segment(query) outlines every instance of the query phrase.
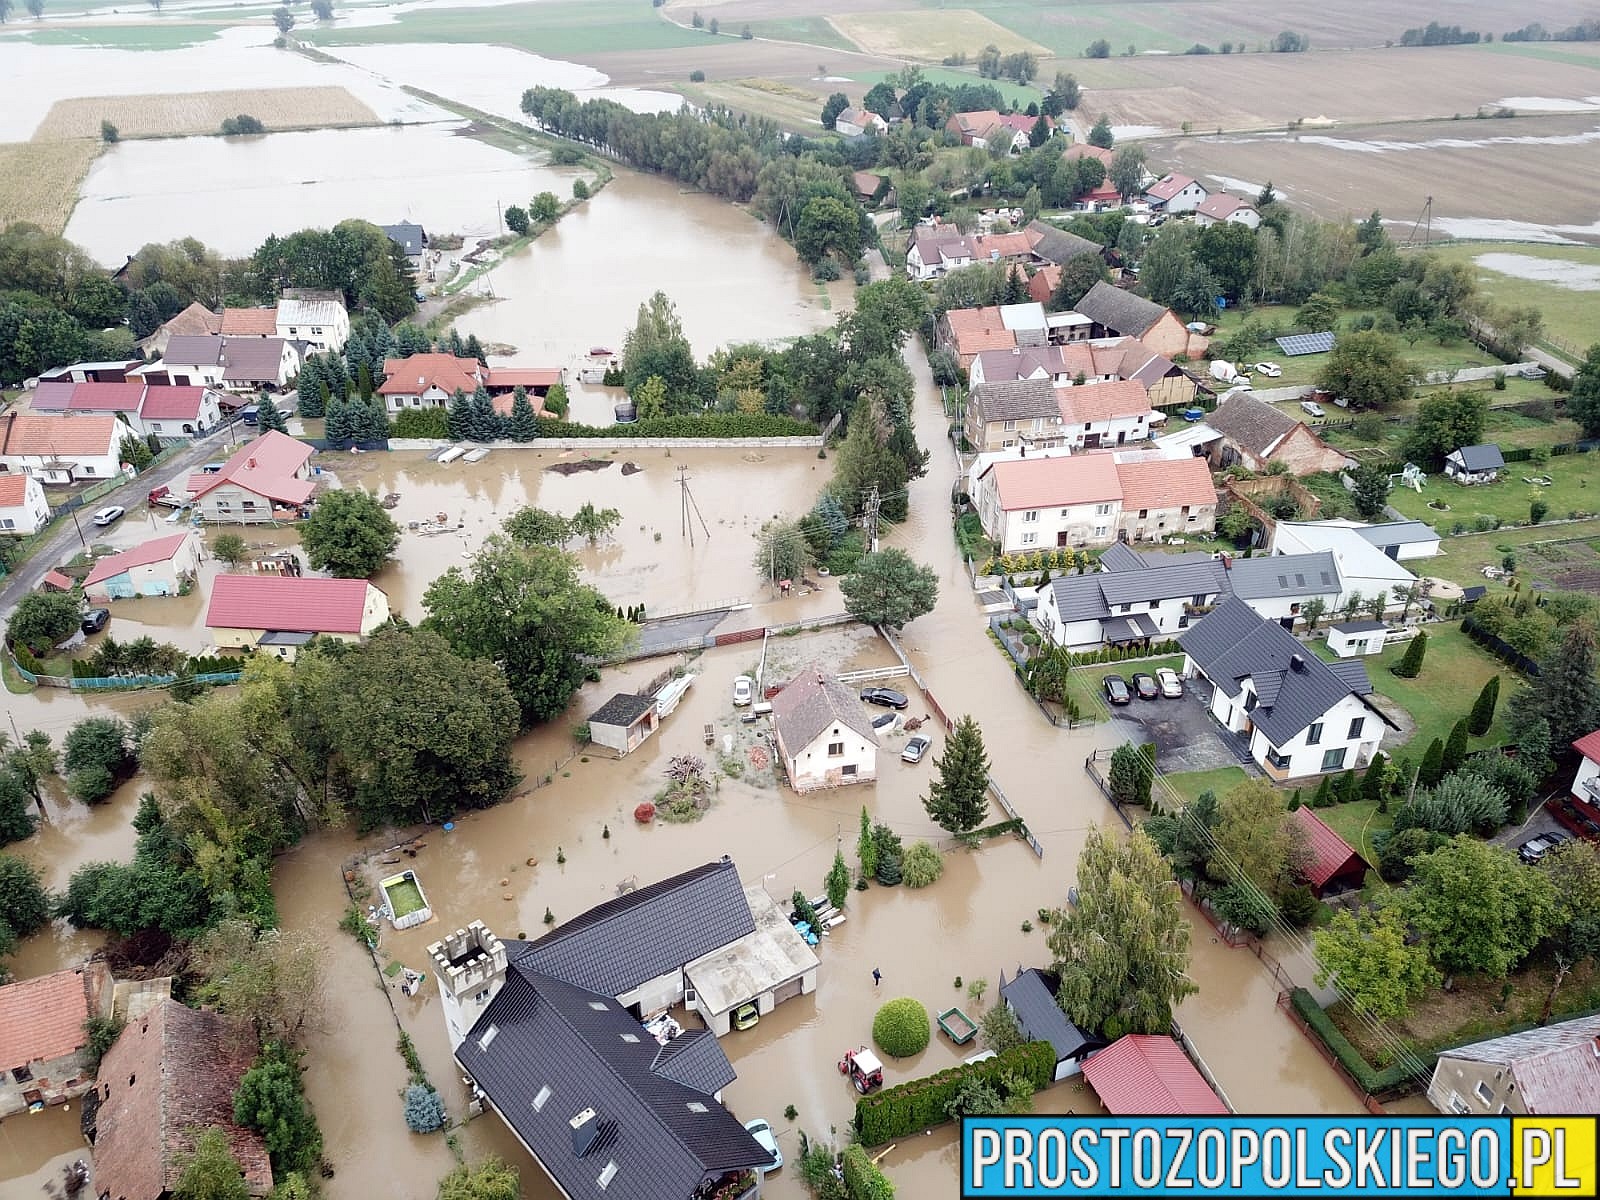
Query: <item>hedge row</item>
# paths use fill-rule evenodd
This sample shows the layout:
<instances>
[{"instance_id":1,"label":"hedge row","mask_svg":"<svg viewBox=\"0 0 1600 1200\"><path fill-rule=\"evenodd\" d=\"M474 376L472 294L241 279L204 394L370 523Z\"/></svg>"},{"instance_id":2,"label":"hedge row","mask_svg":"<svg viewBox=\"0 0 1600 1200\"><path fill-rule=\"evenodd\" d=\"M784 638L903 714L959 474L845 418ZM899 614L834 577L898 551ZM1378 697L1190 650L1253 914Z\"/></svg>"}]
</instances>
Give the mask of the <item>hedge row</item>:
<instances>
[{"instance_id":1,"label":"hedge row","mask_svg":"<svg viewBox=\"0 0 1600 1200\"><path fill-rule=\"evenodd\" d=\"M1077 666L1117 662L1179 654L1184 653L1177 640L1168 640L1151 644L1148 649L1140 647L1120 647L1108 646L1095 650L1070 654L1071 665Z\"/></svg>"},{"instance_id":2,"label":"hedge row","mask_svg":"<svg viewBox=\"0 0 1600 1200\"><path fill-rule=\"evenodd\" d=\"M233 673L243 672L246 660L236 657L196 657L189 658L178 675L199 675ZM77 679L120 678L124 676L101 676L90 659L74 659L71 663L71 677ZM125 675L130 681L174 678L172 674L164 672L130 672ZM22 660L20 652L17 659L24 667L36 674L41 673L36 663L32 666ZM25 651L25 647L18 646L19 651Z\"/></svg>"},{"instance_id":3,"label":"hedge row","mask_svg":"<svg viewBox=\"0 0 1600 1200\"><path fill-rule=\"evenodd\" d=\"M820 431L815 425L785 417L762 413L707 413L702 415L688 415L645 418L632 423L600 427L540 418L537 423L539 438L729 438L752 437L816 437Z\"/></svg>"},{"instance_id":4,"label":"hedge row","mask_svg":"<svg viewBox=\"0 0 1600 1200\"><path fill-rule=\"evenodd\" d=\"M937 1126L950 1119L946 1109L967 1078L976 1077L996 1087L1003 1074L1013 1073L1029 1081L1036 1091L1052 1082L1056 1064L1055 1051L1048 1042L1030 1042L983 1061L964 1064L857 1099L854 1126L862 1145L874 1146Z\"/></svg>"},{"instance_id":5,"label":"hedge row","mask_svg":"<svg viewBox=\"0 0 1600 1200\"><path fill-rule=\"evenodd\" d=\"M1381 1070L1373 1067L1335 1024L1309 991L1297 987L1291 994L1291 1004L1364 1092L1370 1095L1377 1095L1408 1082L1415 1074L1401 1061ZM1424 1055L1423 1060L1431 1068L1431 1055Z\"/></svg>"},{"instance_id":6,"label":"hedge row","mask_svg":"<svg viewBox=\"0 0 1600 1200\"><path fill-rule=\"evenodd\" d=\"M970 845L975 845L986 839L1013 833L1026 836L1026 827L1021 819L1011 819L955 835L956 839Z\"/></svg>"}]
</instances>

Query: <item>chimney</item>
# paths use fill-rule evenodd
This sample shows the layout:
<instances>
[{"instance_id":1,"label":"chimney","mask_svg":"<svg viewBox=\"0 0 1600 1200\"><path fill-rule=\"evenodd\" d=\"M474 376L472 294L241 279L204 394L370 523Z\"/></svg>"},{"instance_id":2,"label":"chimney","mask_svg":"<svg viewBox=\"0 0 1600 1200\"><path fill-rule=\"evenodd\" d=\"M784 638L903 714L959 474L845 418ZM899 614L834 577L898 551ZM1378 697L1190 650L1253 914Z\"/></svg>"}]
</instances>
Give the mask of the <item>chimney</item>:
<instances>
[{"instance_id":1,"label":"chimney","mask_svg":"<svg viewBox=\"0 0 1600 1200\"><path fill-rule=\"evenodd\" d=\"M593 1145L599 1133L597 1115L593 1107L587 1107L570 1120L569 1125L571 1130L574 1155L581 1158Z\"/></svg>"},{"instance_id":2,"label":"chimney","mask_svg":"<svg viewBox=\"0 0 1600 1200\"><path fill-rule=\"evenodd\" d=\"M1231 555L1224 552L1219 555L1224 571L1231 571Z\"/></svg>"},{"instance_id":3,"label":"chimney","mask_svg":"<svg viewBox=\"0 0 1600 1200\"><path fill-rule=\"evenodd\" d=\"M1300 654L1297 653L1291 656L1290 665L1292 671L1303 673L1306 669L1305 658Z\"/></svg>"},{"instance_id":4,"label":"chimney","mask_svg":"<svg viewBox=\"0 0 1600 1200\"><path fill-rule=\"evenodd\" d=\"M257 465L257 460L253 456L247 460L247 469L256 469Z\"/></svg>"}]
</instances>

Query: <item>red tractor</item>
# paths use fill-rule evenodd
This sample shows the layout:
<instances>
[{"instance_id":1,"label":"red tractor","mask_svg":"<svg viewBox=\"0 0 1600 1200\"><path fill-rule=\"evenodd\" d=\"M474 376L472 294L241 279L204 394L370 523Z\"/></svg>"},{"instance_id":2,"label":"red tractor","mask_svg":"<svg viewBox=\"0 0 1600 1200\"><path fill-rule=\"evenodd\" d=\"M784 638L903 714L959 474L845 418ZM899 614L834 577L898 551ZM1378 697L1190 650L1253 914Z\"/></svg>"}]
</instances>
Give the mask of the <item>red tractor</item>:
<instances>
[{"instance_id":1,"label":"red tractor","mask_svg":"<svg viewBox=\"0 0 1600 1200\"><path fill-rule=\"evenodd\" d=\"M872 1051L864 1047L846 1051L838 1064L839 1073L849 1076L859 1094L866 1095L884 1085L883 1064Z\"/></svg>"}]
</instances>

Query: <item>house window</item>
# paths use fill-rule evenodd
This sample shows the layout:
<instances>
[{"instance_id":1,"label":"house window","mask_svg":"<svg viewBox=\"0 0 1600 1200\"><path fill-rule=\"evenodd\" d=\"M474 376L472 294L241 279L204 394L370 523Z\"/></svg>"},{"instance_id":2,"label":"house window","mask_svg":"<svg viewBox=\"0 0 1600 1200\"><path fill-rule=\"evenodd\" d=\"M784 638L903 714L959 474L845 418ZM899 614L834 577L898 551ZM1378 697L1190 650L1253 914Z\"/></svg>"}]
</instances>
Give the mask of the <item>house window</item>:
<instances>
[{"instance_id":1,"label":"house window","mask_svg":"<svg viewBox=\"0 0 1600 1200\"><path fill-rule=\"evenodd\" d=\"M1033 545L1037 543L1039 534L1032 532L1022 534L1021 541L1023 545Z\"/></svg>"},{"instance_id":2,"label":"house window","mask_svg":"<svg viewBox=\"0 0 1600 1200\"><path fill-rule=\"evenodd\" d=\"M1142 520L1147 518L1148 514L1148 509L1140 509L1138 513L1138 519Z\"/></svg>"},{"instance_id":3,"label":"house window","mask_svg":"<svg viewBox=\"0 0 1600 1200\"><path fill-rule=\"evenodd\" d=\"M846 777L850 777L857 774L857 768L856 764L847 764L841 769L841 774Z\"/></svg>"},{"instance_id":4,"label":"house window","mask_svg":"<svg viewBox=\"0 0 1600 1200\"><path fill-rule=\"evenodd\" d=\"M1109 504L1098 504L1095 509L1095 515L1100 516L1110 515L1111 507Z\"/></svg>"},{"instance_id":5,"label":"house window","mask_svg":"<svg viewBox=\"0 0 1600 1200\"><path fill-rule=\"evenodd\" d=\"M289 331L289 335L292 337L298 336L296 327L290 327Z\"/></svg>"},{"instance_id":6,"label":"house window","mask_svg":"<svg viewBox=\"0 0 1600 1200\"><path fill-rule=\"evenodd\" d=\"M94 469L92 465L85 465L81 467L81 473L86 476L93 476L95 473Z\"/></svg>"},{"instance_id":7,"label":"house window","mask_svg":"<svg viewBox=\"0 0 1600 1200\"><path fill-rule=\"evenodd\" d=\"M1338 770L1344 767L1346 756L1346 748L1340 747L1327 750L1324 755L1321 770L1324 772Z\"/></svg>"},{"instance_id":8,"label":"house window","mask_svg":"<svg viewBox=\"0 0 1600 1200\"><path fill-rule=\"evenodd\" d=\"M1266 757L1268 763L1276 769L1288 771L1291 761L1291 756L1282 753L1275 748L1269 748Z\"/></svg>"},{"instance_id":9,"label":"house window","mask_svg":"<svg viewBox=\"0 0 1600 1200\"><path fill-rule=\"evenodd\" d=\"M1320 744L1324 727L1323 722L1315 722L1309 726L1306 739L1308 746L1314 746Z\"/></svg>"},{"instance_id":10,"label":"house window","mask_svg":"<svg viewBox=\"0 0 1600 1200\"><path fill-rule=\"evenodd\" d=\"M1009 420L1004 422L1002 427L1004 431L1009 432L1014 431L1016 427L1016 422L1013 420Z\"/></svg>"},{"instance_id":11,"label":"house window","mask_svg":"<svg viewBox=\"0 0 1600 1200\"><path fill-rule=\"evenodd\" d=\"M1025 512L1023 518L1024 522L1037 522L1040 515L1039 510L1030 510Z\"/></svg>"},{"instance_id":12,"label":"house window","mask_svg":"<svg viewBox=\"0 0 1600 1200\"><path fill-rule=\"evenodd\" d=\"M1159 608L1160 602L1156 600L1148 601L1148 609L1153 612Z\"/></svg>"},{"instance_id":13,"label":"house window","mask_svg":"<svg viewBox=\"0 0 1600 1200\"><path fill-rule=\"evenodd\" d=\"M32 1080L31 1070L28 1066L24 1065L11 1069L11 1074L14 1082L18 1084L28 1082Z\"/></svg>"},{"instance_id":14,"label":"house window","mask_svg":"<svg viewBox=\"0 0 1600 1200\"><path fill-rule=\"evenodd\" d=\"M13 519L9 518L0 519L0 528L7 529L11 529L15 527L15 523Z\"/></svg>"},{"instance_id":15,"label":"house window","mask_svg":"<svg viewBox=\"0 0 1600 1200\"><path fill-rule=\"evenodd\" d=\"M1458 1096L1452 1095L1450 1102L1451 1109L1458 1115L1471 1115L1471 1109L1469 1105Z\"/></svg>"},{"instance_id":16,"label":"house window","mask_svg":"<svg viewBox=\"0 0 1600 1200\"><path fill-rule=\"evenodd\" d=\"M1356 740L1361 736L1364 725L1365 717L1357 717L1352 719L1347 740Z\"/></svg>"},{"instance_id":17,"label":"house window","mask_svg":"<svg viewBox=\"0 0 1600 1200\"><path fill-rule=\"evenodd\" d=\"M1095 526L1095 538L1105 538L1108 534L1108 527L1103 525Z\"/></svg>"},{"instance_id":18,"label":"house window","mask_svg":"<svg viewBox=\"0 0 1600 1200\"><path fill-rule=\"evenodd\" d=\"M1070 509L1066 508L1062 508L1059 513L1060 518L1064 520L1069 518L1070 514Z\"/></svg>"},{"instance_id":19,"label":"house window","mask_svg":"<svg viewBox=\"0 0 1600 1200\"><path fill-rule=\"evenodd\" d=\"M1492 1090L1481 1080L1475 1086L1474 1093L1481 1102L1486 1105L1492 1105L1494 1097Z\"/></svg>"},{"instance_id":20,"label":"house window","mask_svg":"<svg viewBox=\"0 0 1600 1200\"><path fill-rule=\"evenodd\" d=\"M827 752L829 757L841 757L844 753L844 746L843 742L829 742Z\"/></svg>"},{"instance_id":21,"label":"house window","mask_svg":"<svg viewBox=\"0 0 1600 1200\"><path fill-rule=\"evenodd\" d=\"M246 511L252 511L257 507L253 500L246 499L241 502L242 508Z\"/></svg>"},{"instance_id":22,"label":"house window","mask_svg":"<svg viewBox=\"0 0 1600 1200\"><path fill-rule=\"evenodd\" d=\"M1120 612L1126 614L1132 611L1132 603L1128 603L1120 606Z\"/></svg>"},{"instance_id":23,"label":"house window","mask_svg":"<svg viewBox=\"0 0 1600 1200\"><path fill-rule=\"evenodd\" d=\"M1258 698L1256 694L1252 691L1246 695L1243 707L1246 713L1251 712L1257 706Z\"/></svg>"}]
</instances>

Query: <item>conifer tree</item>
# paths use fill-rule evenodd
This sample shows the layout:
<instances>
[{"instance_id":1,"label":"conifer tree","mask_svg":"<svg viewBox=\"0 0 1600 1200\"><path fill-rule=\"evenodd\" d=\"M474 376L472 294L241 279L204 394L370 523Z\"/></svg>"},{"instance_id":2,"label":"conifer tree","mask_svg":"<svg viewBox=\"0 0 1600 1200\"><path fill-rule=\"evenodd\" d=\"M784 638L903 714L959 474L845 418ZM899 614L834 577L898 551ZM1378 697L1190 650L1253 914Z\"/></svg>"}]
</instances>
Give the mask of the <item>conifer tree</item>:
<instances>
[{"instance_id":1,"label":"conifer tree","mask_svg":"<svg viewBox=\"0 0 1600 1200\"><path fill-rule=\"evenodd\" d=\"M1445 745L1442 762L1443 773L1448 774L1454 771L1465 761L1468 744L1468 736L1467 719L1463 718L1454 724Z\"/></svg>"},{"instance_id":2,"label":"conifer tree","mask_svg":"<svg viewBox=\"0 0 1600 1200\"><path fill-rule=\"evenodd\" d=\"M509 422L509 437L518 442L525 443L534 440L537 436L537 423L535 414L525 388L520 385L514 390Z\"/></svg>"},{"instance_id":3,"label":"conifer tree","mask_svg":"<svg viewBox=\"0 0 1600 1200\"><path fill-rule=\"evenodd\" d=\"M262 393L257 404L257 427L261 432L274 431L287 434L287 423L283 414L277 407L269 395Z\"/></svg>"},{"instance_id":4,"label":"conifer tree","mask_svg":"<svg viewBox=\"0 0 1600 1200\"><path fill-rule=\"evenodd\" d=\"M984 823L989 809L987 792L989 763L985 751L981 731L969 714L959 720L946 742L943 756L934 763L940 777L931 783L923 804L929 817L949 832L957 834L976 829Z\"/></svg>"},{"instance_id":5,"label":"conifer tree","mask_svg":"<svg viewBox=\"0 0 1600 1200\"><path fill-rule=\"evenodd\" d=\"M471 401L461 389L457 389L451 399L448 414L448 435L453 440L463 440L470 437L474 407Z\"/></svg>"},{"instance_id":6,"label":"conifer tree","mask_svg":"<svg viewBox=\"0 0 1600 1200\"><path fill-rule=\"evenodd\" d=\"M1428 747L1420 766L1418 783L1424 787L1433 787L1444 775L1444 766L1445 748L1443 740L1435 737Z\"/></svg>"},{"instance_id":7,"label":"conifer tree","mask_svg":"<svg viewBox=\"0 0 1600 1200\"><path fill-rule=\"evenodd\" d=\"M1416 678L1420 673L1423 665L1427 642L1427 633L1419 632L1411 641L1400 664L1394 668L1394 675L1403 678Z\"/></svg>"},{"instance_id":8,"label":"conifer tree","mask_svg":"<svg viewBox=\"0 0 1600 1200\"><path fill-rule=\"evenodd\" d=\"M341 446L353 439L351 415L348 402L341 396L335 395L328 402L325 415L325 438L330 446Z\"/></svg>"},{"instance_id":9,"label":"conifer tree","mask_svg":"<svg viewBox=\"0 0 1600 1200\"><path fill-rule=\"evenodd\" d=\"M1488 733L1492 724L1499 695L1500 677L1496 674L1485 683L1476 700L1468 718L1468 730L1472 735L1481 737Z\"/></svg>"},{"instance_id":10,"label":"conifer tree","mask_svg":"<svg viewBox=\"0 0 1600 1200\"><path fill-rule=\"evenodd\" d=\"M1385 757L1380 750L1374 754L1363 781L1362 796L1366 800L1381 801L1385 795L1387 782L1387 766Z\"/></svg>"},{"instance_id":11,"label":"conifer tree","mask_svg":"<svg viewBox=\"0 0 1600 1200\"><path fill-rule=\"evenodd\" d=\"M1324 774L1314 795L1312 801L1312 808L1326 808L1332 803L1332 776Z\"/></svg>"}]
</instances>

